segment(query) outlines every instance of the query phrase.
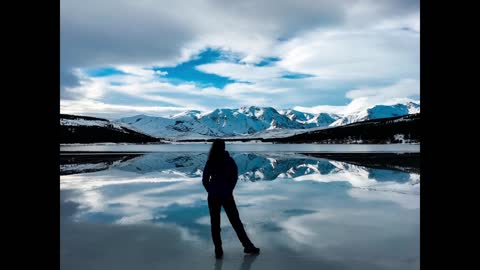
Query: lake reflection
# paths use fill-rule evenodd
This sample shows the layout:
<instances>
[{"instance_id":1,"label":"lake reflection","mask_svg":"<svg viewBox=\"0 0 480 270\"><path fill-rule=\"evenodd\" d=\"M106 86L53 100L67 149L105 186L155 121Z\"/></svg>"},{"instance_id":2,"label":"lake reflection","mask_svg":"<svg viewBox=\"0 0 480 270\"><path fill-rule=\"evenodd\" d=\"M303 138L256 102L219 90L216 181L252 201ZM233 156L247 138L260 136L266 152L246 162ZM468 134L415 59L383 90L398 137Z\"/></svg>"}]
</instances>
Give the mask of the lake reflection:
<instances>
[{"instance_id":1,"label":"lake reflection","mask_svg":"<svg viewBox=\"0 0 480 270\"><path fill-rule=\"evenodd\" d=\"M193 269L246 269L419 269L419 216L420 182L418 156L369 159L332 158L328 159L312 155L292 153L231 153L239 168L239 181L234 193L242 220L252 241L262 249L261 255L255 258L243 257L241 245L222 210L222 237L224 244L225 258L221 264L213 259L213 245L211 241L207 197L201 182L202 170L207 158L207 153L164 152L148 154L125 154L61 156L61 269Z\"/></svg>"}]
</instances>

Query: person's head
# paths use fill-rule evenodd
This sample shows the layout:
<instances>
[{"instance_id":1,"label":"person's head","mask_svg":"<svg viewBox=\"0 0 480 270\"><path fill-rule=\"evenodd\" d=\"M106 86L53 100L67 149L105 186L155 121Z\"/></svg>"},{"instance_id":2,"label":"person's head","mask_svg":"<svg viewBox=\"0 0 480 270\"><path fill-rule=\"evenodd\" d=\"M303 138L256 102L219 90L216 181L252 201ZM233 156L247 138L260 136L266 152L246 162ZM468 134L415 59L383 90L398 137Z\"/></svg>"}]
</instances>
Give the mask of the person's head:
<instances>
[{"instance_id":1,"label":"person's head","mask_svg":"<svg viewBox=\"0 0 480 270\"><path fill-rule=\"evenodd\" d=\"M208 159L214 162L221 162L224 158L225 147L225 143L224 140L220 139L215 139L213 142L210 150Z\"/></svg>"}]
</instances>

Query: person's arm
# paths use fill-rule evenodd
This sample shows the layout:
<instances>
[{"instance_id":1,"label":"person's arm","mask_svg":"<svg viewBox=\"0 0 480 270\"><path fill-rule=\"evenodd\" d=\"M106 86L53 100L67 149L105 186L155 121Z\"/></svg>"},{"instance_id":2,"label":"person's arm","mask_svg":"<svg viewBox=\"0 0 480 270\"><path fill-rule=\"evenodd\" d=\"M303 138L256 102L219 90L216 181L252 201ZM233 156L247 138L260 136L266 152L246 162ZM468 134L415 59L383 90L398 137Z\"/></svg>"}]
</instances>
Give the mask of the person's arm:
<instances>
[{"instance_id":1,"label":"person's arm","mask_svg":"<svg viewBox=\"0 0 480 270\"><path fill-rule=\"evenodd\" d=\"M209 169L209 164L207 161L203 171L202 182L204 187L207 192L209 192L209 182L211 175Z\"/></svg>"},{"instance_id":2,"label":"person's arm","mask_svg":"<svg viewBox=\"0 0 480 270\"><path fill-rule=\"evenodd\" d=\"M232 169L231 174L232 172L231 179L231 187L232 193L235 187L238 179L238 168L234 160L232 159L231 159Z\"/></svg>"}]
</instances>

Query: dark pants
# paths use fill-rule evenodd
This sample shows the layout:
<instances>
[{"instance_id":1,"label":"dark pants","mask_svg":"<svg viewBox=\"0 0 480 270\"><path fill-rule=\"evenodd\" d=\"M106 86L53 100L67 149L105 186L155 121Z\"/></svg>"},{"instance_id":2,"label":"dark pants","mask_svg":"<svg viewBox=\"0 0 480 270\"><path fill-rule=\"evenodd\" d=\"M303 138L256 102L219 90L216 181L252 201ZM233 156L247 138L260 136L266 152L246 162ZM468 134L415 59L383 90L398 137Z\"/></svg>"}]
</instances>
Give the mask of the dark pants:
<instances>
[{"instance_id":1,"label":"dark pants","mask_svg":"<svg viewBox=\"0 0 480 270\"><path fill-rule=\"evenodd\" d=\"M235 203L233 195L225 198L217 197L209 195L208 198L208 203L210 214L212 239L216 248L221 248L222 244L220 232L220 217L221 207L223 206L228 218L238 237L244 248L253 246L245 231L242 223L240 219L238 211Z\"/></svg>"}]
</instances>

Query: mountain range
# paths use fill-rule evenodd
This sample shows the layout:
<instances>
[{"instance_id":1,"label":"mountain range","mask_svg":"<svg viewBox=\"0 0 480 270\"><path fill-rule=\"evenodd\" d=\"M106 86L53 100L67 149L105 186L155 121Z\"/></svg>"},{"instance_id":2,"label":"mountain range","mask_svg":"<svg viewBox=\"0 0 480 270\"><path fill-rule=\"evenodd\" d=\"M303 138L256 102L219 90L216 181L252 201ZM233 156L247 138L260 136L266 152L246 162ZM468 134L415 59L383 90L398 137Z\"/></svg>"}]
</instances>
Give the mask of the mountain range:
<instances>
[{"instance_id":1,"label":"mountain range","mask_svg":"<svg viewBox=\"0 0 480 270\"><path fill-rule=\"evenodd\" d=\"M105 119L95 117L60 114L60 143L64 144L79 143L101 143L105 142L120 143L145 143L150 142L161 143L160 139L156 138L137 130L125 124L119 123Z\"/></svg>"},{"instance_id":2,"label":"mountain range","mask_svg":"<svg viewBox=\"0 0 480 270\"><path fill-rule=\"evenodd\" d=\"M237 137L241 136L252 137L270 137L266 134L278 134L285 131L290 135L287 131L297 131L307 129L333 127L369 120L420 113L420 103L408 102L403 104L387 105L377 105L361 111L345 115L326 113L309 113L291 109L284 109L278 110L272 107L260 107L252 106L233 109L227 108L218 109L208 112L201 112L195 109L166 117L159 117L143 115L137 115L118 119L114 122L125 124L138 131L157 138L176 139L206 139L214 137Z\"/></svg>"}]
</instances>

